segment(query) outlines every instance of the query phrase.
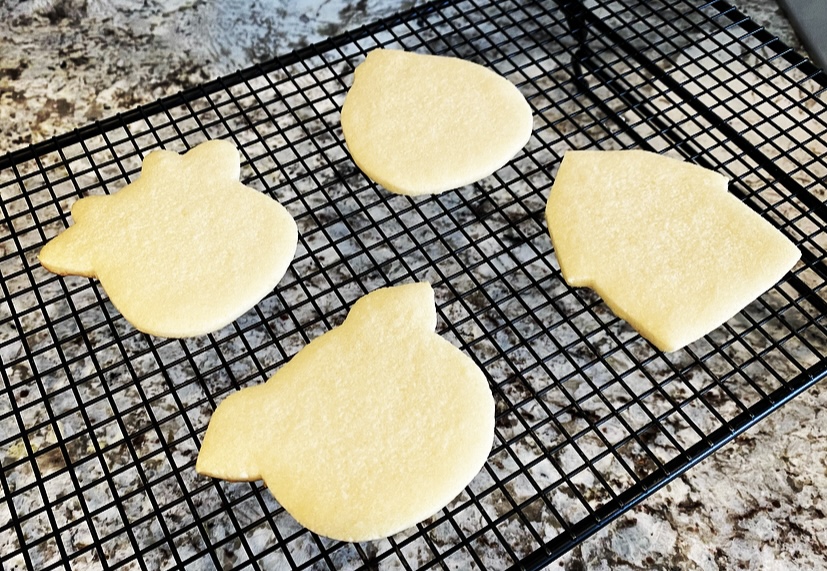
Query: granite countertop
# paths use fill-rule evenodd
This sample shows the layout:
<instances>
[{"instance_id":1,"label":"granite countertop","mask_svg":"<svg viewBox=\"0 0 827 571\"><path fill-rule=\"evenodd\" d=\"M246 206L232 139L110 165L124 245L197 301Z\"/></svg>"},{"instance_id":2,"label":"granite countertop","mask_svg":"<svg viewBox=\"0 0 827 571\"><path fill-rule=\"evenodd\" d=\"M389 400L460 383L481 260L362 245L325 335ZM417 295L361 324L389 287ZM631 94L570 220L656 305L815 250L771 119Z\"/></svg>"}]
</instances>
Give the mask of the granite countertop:
<instances>
[{"instance_id":1,"label":"granite countertop","mask_svg":"<svg viewBox=\"0 0 827 571\"><path fill-rule=\"evenodd\" d=\"M218 3L199 0L6 0L0 6L0 155L181 90L400 10L413 2L394 0L327 0L319 3L284 0L226 0ZM550 568L571 570L694 569L827 569L827 390L817 385L770 417L555 562ZM796 50L802 48L773 0L733 0L736 5Z\"/></svg>"}]
</instances>

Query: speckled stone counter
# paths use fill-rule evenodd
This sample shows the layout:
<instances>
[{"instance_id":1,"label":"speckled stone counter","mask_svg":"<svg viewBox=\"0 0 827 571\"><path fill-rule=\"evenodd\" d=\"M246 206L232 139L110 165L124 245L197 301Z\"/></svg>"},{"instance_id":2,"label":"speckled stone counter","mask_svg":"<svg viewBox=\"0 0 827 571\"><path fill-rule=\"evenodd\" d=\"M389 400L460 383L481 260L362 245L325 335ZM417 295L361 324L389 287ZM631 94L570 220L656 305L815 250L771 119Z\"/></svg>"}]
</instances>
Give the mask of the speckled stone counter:
<instances>
[{"instance_id":1,"label":"speckled stone counter","mask_svg":"<svg viewBox=\"0 0 827 571\"><path fill-rule=\"evenodd\" d=\"M0 3L0 153L14 150L125 110L403 9L410 3L397 0L302 2L283 0L226 0L218 3L195 0L12 0ZM827 569L827 391L818 385L665 488L554 563L551 568L573 570L704 569ZM773 0L744 0L734 3L793 48L802 49Z\"/></svg>"}]
</instances>

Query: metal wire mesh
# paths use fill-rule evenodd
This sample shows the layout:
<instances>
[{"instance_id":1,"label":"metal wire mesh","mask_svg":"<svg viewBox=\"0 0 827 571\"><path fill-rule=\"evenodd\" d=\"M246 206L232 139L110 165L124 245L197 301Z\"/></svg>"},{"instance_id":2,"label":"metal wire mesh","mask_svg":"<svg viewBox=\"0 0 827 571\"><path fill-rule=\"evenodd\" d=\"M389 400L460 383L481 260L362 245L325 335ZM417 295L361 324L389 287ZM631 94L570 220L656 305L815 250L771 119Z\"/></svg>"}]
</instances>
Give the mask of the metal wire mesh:
<instances>
[{"instance_id":1,"label":"metal wire mesh","mask_svg":"<svg viewBox=\"0 0 827 571\"><path fill-rule=\"evenodd\" d=\"M3 385L0 391L0 566L39 569L80 568L290 569L539 567L571 547L825 375L825 173L825 77L724 2L607 0L586 3L460 0L429 5L0 159L0 288L0 355ZM488 463L463 494L430 520L387 540L354 545L327 540L302 529L260 485L215 481L195 475L194 461L211 413L219 401L243 386L261 383L310 340L341 322L355 299L379 286L426 279L435 285L441 332L486 369L497 404L496 438ZM804 258L788 277L719 329L683 350L664 356L613 315L591 291L570 289L562 280L542 217L556 167L566 148L631 148L655 149L714 168L732 178L732 190L800 246ZM209 336L171 341L139 334L123 320L95 280L50 275L35 260L41 245L69 224L69 205L81 196L114 192L138 175L141 158L154 148L185 150L207 138L229 138L242 150L244 182L278 199L295 216L301 237L294 263L277 290L235 323ZM512 163L476 185L434 197L412 199L384 192L353 166L343 143L338 114L355 67L369 50L381 46L458 56L492 67L519 86L535 110L534 136Z\"/></svg>"}]
</instances>

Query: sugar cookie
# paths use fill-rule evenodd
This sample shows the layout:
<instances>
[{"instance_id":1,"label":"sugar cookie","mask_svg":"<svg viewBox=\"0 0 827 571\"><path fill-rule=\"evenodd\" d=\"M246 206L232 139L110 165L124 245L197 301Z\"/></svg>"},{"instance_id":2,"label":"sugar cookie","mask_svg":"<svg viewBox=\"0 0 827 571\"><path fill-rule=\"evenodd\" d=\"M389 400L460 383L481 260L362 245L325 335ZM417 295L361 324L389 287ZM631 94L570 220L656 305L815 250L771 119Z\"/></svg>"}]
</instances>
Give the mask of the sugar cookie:
<instances>
[{"instance_id":1,"label":"sugar cookie","mask_svg":"<svg viewBox=\"0 0 827 571\"><path fill-rule=\"evenodd\" d=\"M425 282L377 290L356 301L344 323L312 341L264 384L243 389L224 400L212 415L195 468L199 473L230 480L264 480L277 500L304 526L320 534L344 541L368 541L397 533L436 513L463 490L482 467L493 443L494 403L485 375L469 357L435 333L436 319L433 289Z\"/></svg>"},{"instance_id":2,"label":"sugar cookie","mask_svg":"<svg viewBox=\"0 0 827 571\"><path fill-rule=\"evenodd\" d=\"M375 49L355 70L354 82L346 97L341 116L341 123L348 148L354 161L372 179L393 192L411 195L438 193L478 181L505 165L527 143L532 131L532 111L520 91L505 78L483 66L457 58L418 54L396 50Z\"/></svg>"},{"instance_id":3,"label":"sugar cookie","mask_svg":"<svg viewBox=\"0 0 827 571\"><path fill-rule=\"evenodd\" d=\"M273 199L239 182L240 165L238 152L230 142L215 140L200 144L182 156L170 151L153 151L144 160L140 177L113 195L84 197L71 206L75 224L45 245L38 256L43 267L55 273L97 277L117 309L130 323L143 332L166 337L185 337L208 333L227 325L257 303L276 286L289 265L296 250L298 236L296 224L286 210Z\"/></svg>"},{"instance_id":4,"label":"sugar cookie","mask_svg":"<svg viewBox=\"0 0 827 571\"><path fill-rule=\"evenodd\" d=\"M794 244L760 216L727 191L727 178L708 169L650 152L632 151L567 151L547 201L546 218L563 277L570 285L594 288L612 310L663 351L675 351L721 325L783 277L801 256Z\"/></svg>"}]
</instances>

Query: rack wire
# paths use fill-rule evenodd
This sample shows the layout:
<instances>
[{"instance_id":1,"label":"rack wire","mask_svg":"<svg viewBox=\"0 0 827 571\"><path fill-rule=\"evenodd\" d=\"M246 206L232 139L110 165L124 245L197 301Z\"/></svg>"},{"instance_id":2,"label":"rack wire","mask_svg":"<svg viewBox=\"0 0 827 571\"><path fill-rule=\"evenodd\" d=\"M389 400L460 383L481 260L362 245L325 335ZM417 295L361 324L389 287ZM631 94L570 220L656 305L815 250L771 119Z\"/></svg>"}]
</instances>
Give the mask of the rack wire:
<instances>
[{"instance_id":1,"label":"rack wire","mask_svg":"<svg viewBox=\"0 0 827 571\"><path fill-rule=\"evenodd\" d=\"M426 4L383 21L0 158L0 288L0 357L3 383L0 393L0 568L188 569L541 568L825 376L825 190L826 76L725 2L688 0L571 2L459 0ZM382 541L354 544L330 541L302 529L260 484L217 481L195 475L194 461L215 404L242 387L263 382L308 341L340 323L354 300L380 286L429 279L436 289L440 331L486 370L496 402L496 439L487 464L459 498L417 527ZM714 169L732 178L731 190L794 241L804 257L787 277L719 329L677 353L661 354L587 290L572 289L562 280L542 215L558 163L567 148L634 148L667 153ZM138 175L141 159L154 149L185 150L208 138L228 138L242 150L242 180L283 203L298 222L301 238L292 268L272 294L230 326L209 335L179 341L140 335L123 320L95 280L51 275L35 259L42 244L70 224L69 206L81 196L115 192ZM351 162L342 138L338 114L356 65L376 46L463 57L493 68L520 87L535 111L534 135L526 148L507 166L478 184L437 196L414 198L391 195L365 177Z\"/></svg>"}]
</instances>

